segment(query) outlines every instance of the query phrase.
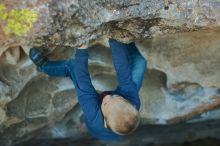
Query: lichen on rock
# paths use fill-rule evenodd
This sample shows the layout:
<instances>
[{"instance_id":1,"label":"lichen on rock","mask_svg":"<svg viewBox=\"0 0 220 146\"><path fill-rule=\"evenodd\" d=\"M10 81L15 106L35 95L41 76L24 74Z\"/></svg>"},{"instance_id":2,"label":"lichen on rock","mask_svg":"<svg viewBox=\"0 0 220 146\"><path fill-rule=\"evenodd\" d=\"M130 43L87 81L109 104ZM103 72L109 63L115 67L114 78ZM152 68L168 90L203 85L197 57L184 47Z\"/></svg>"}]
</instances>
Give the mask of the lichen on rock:
<instances>
[{"instance_id":1,"label":"lichen on rock","mask_svg":"<svg viewBox=\"0 0 220 146\"><path fill-rule=\"evenodd\" d=\"M3 26L3 31L4 31L6 35L13 34L20 36L24 35L26 33L32 28L33 24L37 19L38 15L37 13L33 11L28 9L14 10L6 11L6 7L2 4L0 4L0 17L1 21L5 21L5 26Z\"/></svg>"}]
</instances>

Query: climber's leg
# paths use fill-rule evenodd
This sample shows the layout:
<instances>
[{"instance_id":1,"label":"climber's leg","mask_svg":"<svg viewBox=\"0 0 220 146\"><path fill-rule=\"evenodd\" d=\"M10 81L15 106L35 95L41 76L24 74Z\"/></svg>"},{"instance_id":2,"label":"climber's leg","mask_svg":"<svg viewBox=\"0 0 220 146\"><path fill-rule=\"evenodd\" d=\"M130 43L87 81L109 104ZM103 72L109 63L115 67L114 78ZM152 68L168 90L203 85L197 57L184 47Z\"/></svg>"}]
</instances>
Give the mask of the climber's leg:
<instances>
[{"instance_id":1,"label":"climber's leg","mask_svg":"<svg viewBox=\"0 0 220 146\"><path fill-rule=\"evenodd\" d=\"M49 75L49 76L58 77L66 77L70 76L72 71L71 71L73 64L74 60L70 59L72 60L55 61L47 61L40 67L40 71L41 71Z\"/></svg>"},{"instance_id":2,"label":"climber's leg","mask_svg":"<svg viewBox=\"0 0 220 146\"><path fill-rule=\"evenodd\" d=\"M74 62L73 59L69 60L59 61L48 61L47 56L46 58L40 50L41 49L35 48L31 48L29 54L29 56L30 58L37 67L38 70L47 74L51 76L60 77L66 76L70 76L72 67Z\"/></svg>"},{"instance_id":3,"label":"climber's leg","mask_svg":"<svg viewBox=\"0 0 220 146\"><path fill-rule=\"evenodd\" d=\"M142 56L137 47L136 48L134 41L133 43L127 44L127 51L129 62L129 63L131 70L132 74L132 78L135 83L137 86L138 91L139 91L142 85L142 83L144 79L144 75L147 68L147 60Z\"/></svg>"},{"instance_id":4,"label":"climber's leg","mask_svg":"<svg viewBox=\"0 0 220 146\"><path fill-rule=\"evenodd\" d=\"M69 59L71 60L55 61L48 61L44 64L43 65L42 64L41 71L47 74L52 77L70 77L70 78L73 82L73 83L76 88L76 80L74 72L74 59Z\"/></svg>"}]
</instances>

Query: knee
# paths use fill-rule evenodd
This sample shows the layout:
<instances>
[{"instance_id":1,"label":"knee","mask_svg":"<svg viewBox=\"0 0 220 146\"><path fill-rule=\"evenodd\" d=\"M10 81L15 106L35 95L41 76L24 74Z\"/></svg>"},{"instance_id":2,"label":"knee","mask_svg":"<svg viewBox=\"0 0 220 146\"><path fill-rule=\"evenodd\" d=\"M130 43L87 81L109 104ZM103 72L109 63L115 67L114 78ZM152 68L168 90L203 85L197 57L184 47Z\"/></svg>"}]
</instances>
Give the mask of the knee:
<instances>
[{"instance_id":1,"label":"knee","mask_svg":"<svg viewBox=\"0 0 220 146\"><path fill-rule=\"evenodd\" d=\"M68 64L70 67L74 66L75 59L74 61L74 59L70 59L69 61L68 59Z\"/></svg>"},{"instance_id":2,"label":"knee","mask_svg":"<svg viewBox=\"0 0 220 146\"><path fill-rule=\"evenodd\" d=\"M74 59L69 59L71 60L68 60L67 66L69 70L69 71L73 71L74 67Z\"/></svg>"}]
</instances>

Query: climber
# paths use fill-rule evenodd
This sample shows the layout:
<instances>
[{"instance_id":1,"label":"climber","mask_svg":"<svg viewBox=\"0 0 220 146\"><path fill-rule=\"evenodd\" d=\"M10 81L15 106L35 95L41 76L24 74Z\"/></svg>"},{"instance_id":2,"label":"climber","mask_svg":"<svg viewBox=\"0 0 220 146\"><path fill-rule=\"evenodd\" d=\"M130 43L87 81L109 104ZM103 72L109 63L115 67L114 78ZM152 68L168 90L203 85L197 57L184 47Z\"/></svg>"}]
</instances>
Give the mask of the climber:
<instances>
[{"instance_id":1,"label":"climber","mask_svg":"<svg viewBox=\"0 0 220 146\"><path fill-rule=\"evenodd\" d=\"M82 108L85 118L85 122L87 126L89 132L95 137L101 140L118 140L122 139L122 135L126 135L132 133L137 127L139 123L140 119L138 110L140 109L140 101L138 93L141 87L145 72L147 63L143 56L140 53L134 43L125 44L117 41L113 39L109 39L110 49L111 47L113 61L116 72L119 85L118 86L115 91L105 91L100 94L97 93L92 84L88 70L88 46L82 46L76 49L75 57L76 58L62 61L49 61L43 54L39 49L35 48L30 49L29 55L31 59L37 67L39 71L43 72L53 77L70 77L74 84L80 106Z\"/></svg>"}]
</instances>

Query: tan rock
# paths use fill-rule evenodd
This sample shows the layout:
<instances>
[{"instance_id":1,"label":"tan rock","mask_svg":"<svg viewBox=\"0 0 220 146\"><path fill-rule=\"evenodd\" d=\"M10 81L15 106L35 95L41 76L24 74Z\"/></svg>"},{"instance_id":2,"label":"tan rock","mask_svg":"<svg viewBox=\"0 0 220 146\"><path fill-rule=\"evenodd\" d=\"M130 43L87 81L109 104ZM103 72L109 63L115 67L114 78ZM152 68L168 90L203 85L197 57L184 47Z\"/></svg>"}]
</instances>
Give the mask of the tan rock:
<instances>
[{"instance_id":1,"label":"tan rock","mask_svg":"<svg viewBox=\"0 0 220 146\"><path fill-rule=\"evenodd\" d=\"M1 59L1 63L11 64L13 65L17 64L18 60L19 62L21 51L20 53L21 49L20 46L14 46L16 47L11 47L4 51L1 56L0 61Z\"/></svg>"},{"instance_id":2,"label":"tan rock","mask_svg":"<svg viewBox=\"0 0 220 146\"><path fill-rule=\"evenodd\" d=\"M220 29L208 30L204 30L195 32L188 32L177 34L170 35L166 35L162 37L158 37L148 41L143 42L140 44L140 48L145 56L149 62L149 68L152 68L160 70L165 73L166 73L167 77L167 85L170 86L178 82L183 82L185 81L198 83L205 87L211 86L220 87L220 64L219 66L220 59L220 55L219 50L220 42L218 38L220 37Z\"/></svg>"},{"instance_id":3,"label":"tan rock","mask_svg":"<svg viewBox=\"0 0 220 146\"><path fill-rule=\"evenodd\" d=\"M220 99L219 92L217 88L202 88L199 84L191 83L178 83L171 88L165 88L166 84L165 80L166 80L165 74L161 72L153 70L149 70L148 74L145 74L145 78L140 94L141 99L142 103L141 112L141 116L143 120L143 123L162 124L177 123L181 122L186 121L201 114L214 109L220 107Z\"/></svg>"}]
</instances>

